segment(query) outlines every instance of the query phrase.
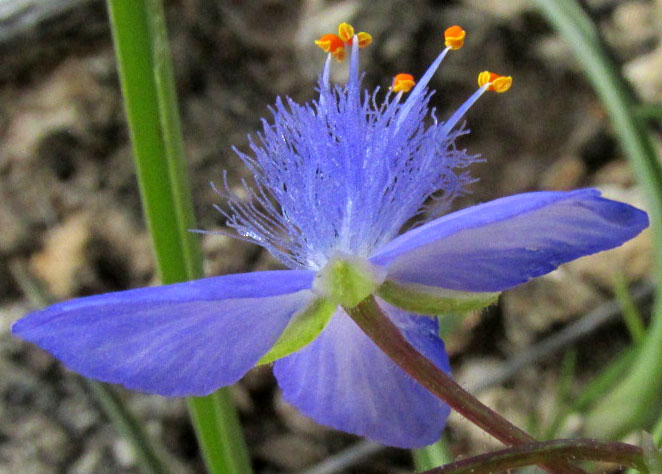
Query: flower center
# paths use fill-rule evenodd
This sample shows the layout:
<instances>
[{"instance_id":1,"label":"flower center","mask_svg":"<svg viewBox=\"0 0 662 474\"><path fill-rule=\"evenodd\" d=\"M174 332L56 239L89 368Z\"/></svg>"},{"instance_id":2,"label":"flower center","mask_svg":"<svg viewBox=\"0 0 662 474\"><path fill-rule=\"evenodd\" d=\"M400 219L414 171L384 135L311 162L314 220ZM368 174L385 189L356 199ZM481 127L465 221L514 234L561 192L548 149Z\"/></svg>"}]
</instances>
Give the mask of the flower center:
<instances>
[{"instance_id":1,"label":"flower center","mask_svg":"<svg viewBox=\"0 0 662 474\"><path fill-rule=\"evenodd\" d=\"M313 283L313 290L317 293L342 306L351 308L355 306L368 296L372 294L382 285L386 277L386 270L373 264L364 258L336 253L318 273Z\"/></svg>"}]
</instances>

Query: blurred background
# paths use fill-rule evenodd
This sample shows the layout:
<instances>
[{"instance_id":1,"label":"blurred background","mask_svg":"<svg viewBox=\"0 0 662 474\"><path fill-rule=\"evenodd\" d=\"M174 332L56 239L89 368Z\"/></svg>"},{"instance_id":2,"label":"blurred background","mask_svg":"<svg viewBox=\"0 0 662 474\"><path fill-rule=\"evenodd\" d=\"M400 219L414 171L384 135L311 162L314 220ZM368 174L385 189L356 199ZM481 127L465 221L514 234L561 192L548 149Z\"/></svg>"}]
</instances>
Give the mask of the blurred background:
<instances>
[{"instance_id":1,"label":"blurred background","mask_svg":"<svg viewBox=\"0 0 662 474\"><path fill-rule=\"evenodd\" d=\"M388 87L394 74L407 71L418 78L443 47L443 29L460 23L469 33L464 48L449 55L430 86L437 90L432 100L440 119L446 117L475 90L477 73L486 69L514 77L514 87L505 95L486 94L466 117L471 132L459 144L487 160L471 168L479 180L455 208L523 191L597 186L608 196L645 208L643 196L616 141L605 112L568 47L528 0L406 0L382 1L264 0L174 0L166 2L184 132L199 229L216 230L224 224L212 204L224 205L208 186L228 170L231 184L248 175L229 147L247 148L247 135L257 130L278 95L304 102L313 98L315 82L325 58L313 41L345 20L373 35L375 41L362 55L366 88ZM44 291L56 300L153 284L155 268L142 215L105 6L101 0L0 0L0 473L138 473L136 461L128 444L120 439L83 383L47 354L9 336L10 324L34 307L35 295ZM482 384L480 399L532 434L565 437L581 433L582 416L558 417L567 401L631 341L613 296L615 284L631 286L637 307L645 317L650 291L651 244L649 230L620 249L575 261L550 275L503 294L498 304L481 313L447 318L444 330L456 377L466 388ZM384 473L412 472L408 451L375 448L357 438L317 425L283 402L268 367L254 370L232 389L257 473L312 472ZM638 97L648 102L662 102L662 0L584 0L583 4L599 28L601 39ZM203 473L203 467L183 400L120 391L122 397L167 453L174 473ZM278 264L257 246L216 235L201 236L207 275L277 268ZM448 431L452 452L465 455L495 448L497 443L453 414ZM538 358L540 342L570 327L570 343ZM595 311L606 316L586 335L572 329L572 321ZM358 463L341 462L335 471L310 471L338 454L356 453ZM487 383L488 378L508 370L514 357L536 356L508 377ZM347 64L334 65L333 79L344 82Z\"/></svg>"}]
</instances>

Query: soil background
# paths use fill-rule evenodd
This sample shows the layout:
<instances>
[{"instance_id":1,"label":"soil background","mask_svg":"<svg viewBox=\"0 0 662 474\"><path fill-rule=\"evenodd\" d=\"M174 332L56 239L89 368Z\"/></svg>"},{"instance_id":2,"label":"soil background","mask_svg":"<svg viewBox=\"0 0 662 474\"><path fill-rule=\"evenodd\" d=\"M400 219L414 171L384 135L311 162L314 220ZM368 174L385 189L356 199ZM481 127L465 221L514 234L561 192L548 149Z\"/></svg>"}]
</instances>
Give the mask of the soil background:
<instances>
[{"instance_id":1,"label":"soil background","mask_svg":"<svg viewBox=\"0 0 662 474\"><path fill-rule=\"evenodd\" d=\"M455 203L456 208L523 191L597 186L607 195L646 208L601 105L567 47L527 0L403 0L387 1L255 0L175 0L167 2L175 71L199 229L221 229L224 221L211 205L224 206L209 186L227 170L231 185L248 176L230 147L247 150L247 135L258 130L276 96L288 96L300 102L310 100L325 57L313 42L345 20L374 35L375 43L361 54L366 88L388 87L394 74L407 71L419 78L443 46L442 30L458 23L469 32L465 48L449 55L430 86L437 90L432 100L440 117L447 117L475 90L477 73L486 69L514 76L514 85L507 95L486 94L467 116L470 132L459 144L487 160L471 168L478 182L471 186L472 194ZM80 379L43 352L10 336L10 324L34 307L29 297L37 284L58 300L155 283L154 264L142 216L104 2L94 0L0 1L0 473L139 473L131 448L119 438ZM560 328L613 298L614 277L621 276L630 284L645 284L650 274L650 237L647 232L619 250L579 260L547 276L504 294L497 305L455 321L446 338L457 379L466 386L479 381ZM339 453L364 452L358 464L342 463L334 472L378 474L413 472L408 451L375 448L353 436L318 426L283 401L268 367L252 370L233 390L257 474L303 472ZM639 96L649 102L662 102L661 0L585 0L604 42ZM482 391L481 398L516 424L541 434L558 404L556 395L563 352L521 369L508 383ZM168 453L175 473L204 473L184 401L119 390L122 397ZM218 235L201 236L207 275L280 268L260 247ZM603 326L575 347L577 367L569 392L571 397L630 341L626 329L618 320ZM453 414L448 432L455 455L483 452L499 445ZM563 437L581 433L581 417L571 417L559 430ZM334 65L333 78L343 82L347 64Z\"/></svg>"}]
</instances>

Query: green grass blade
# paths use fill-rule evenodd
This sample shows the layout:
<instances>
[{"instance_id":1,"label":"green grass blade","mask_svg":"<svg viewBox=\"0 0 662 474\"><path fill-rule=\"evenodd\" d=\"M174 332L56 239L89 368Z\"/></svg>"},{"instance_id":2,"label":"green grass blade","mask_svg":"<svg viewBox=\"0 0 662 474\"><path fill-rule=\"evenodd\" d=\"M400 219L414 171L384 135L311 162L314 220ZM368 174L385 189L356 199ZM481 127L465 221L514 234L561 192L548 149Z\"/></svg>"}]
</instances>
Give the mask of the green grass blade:
<instances>
[{"instance_id":1,"label":"green grass blade","mask_svg":"<svg viewBox=\"0 0 662 474\"><path fill-rule=\"evenodd\" d=\"M170 54L167 38L163 8L160 0L107 0L113 36L144 211L153 242L159 275L163 283L171 283L203 276L199 247L194 237L187 230L195 226L187 177ZM213 474L245 474L251 472L243 435L237 421L237 416L227 394L224 390L208 397L192 398L188 403L202 452L209 470Z\"/></svg>"},{"instance_id":2,"label":"green grass blade","mask_svg":"<svg viewBox=\"0 0 662 474\"><path fill-rule=\"evenodd\" d=\"M154 75L155 70L152 55L152 37L145 0L124 1L120 0L109 0L108 4L125 106L130 132L143 208L153 242L159 276L163 283L171 283L198 276L190 274L184 256L184 245L193 245L192 238L182 239L179 228L193 223L192 216L187 223L177 221L183 217L172 211L176 208L172 182L176 177L171 176L161 120L158 95Z\"/></svg>"},{"instance_id":3,"label":"green grass blade","mask_svg":"<svg viewBox=\"0 0 662 474\"><path fill-rule=\"evenodd\" d=\"M204 443L201 447L207 464L213 474L221 473L228 474L251 474L250 460L237 414L232 404L229 390L222 389L206 397L189 397L187 401L190 413L199 442Z\"/></svg>"},{"instance_id":4,"label":"green grass blade","mask_svg":"<svg viewBox=\"0 0 662 474\"><path fill-rule=\"evenodd\" d=\"M636 101L618 69L596 39L598 35L590 19L575 0L550 1L546 0L535 0L540 10L552 25L559 31L573 51L608 112L622 148L629 159L638 181L645 190L653 233L655 269L659 284L662 273L662 166L657 158L649 136L635 113ZM587 417L586 432L593 436L617 437L646 424L651 416L656 414L659 398L662 391L662 303L659 290L653 310L652 322L637 358L625 377Z\"/></svg>"},{"instance_id":5,"label":"green grass blade","mask_svg":"<svg viewBox=\"0 0 662 474\"><path fill-rule=\"evenodd\" d=\"M188 279L199 278L203 276L201 251L195 236L188 231L195 225L195 221L185 157L185 152L178 109L174 76L162 2L161 0L147 0L147 6L149 13L148 18L153 39L153 62L157 101L162 132L170 189L172 196L172 206L177 224L176 229L181 246L182 255Z\"/></svg>"}]
</instances>

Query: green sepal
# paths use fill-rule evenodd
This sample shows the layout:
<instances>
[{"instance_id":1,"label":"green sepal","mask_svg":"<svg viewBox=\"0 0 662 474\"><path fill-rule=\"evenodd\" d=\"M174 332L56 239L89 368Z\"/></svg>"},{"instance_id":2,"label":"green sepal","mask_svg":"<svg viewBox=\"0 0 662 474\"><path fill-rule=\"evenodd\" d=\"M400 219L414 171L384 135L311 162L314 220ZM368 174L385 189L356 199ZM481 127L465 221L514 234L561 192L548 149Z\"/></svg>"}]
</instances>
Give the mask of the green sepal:
<instances>
[{"instance_id":1,"label":"green sepal","mask_svg":"<svg viewBox=\"0 0 662 474\"><path fill-rule=\"evenodd\" d=\"M327 262L325 267L320 270L313 283L313 290L319 294L324 296L337 304L347 308L353 308L368 296L372 294L380 287L386 276L387 271L363 258L339 254Z\"/></svg>"},{"instance_id":2,"label":"green sepal","mask_svg":"<svg viewBox=\"0 0 662 474\"><path fill-rule=\"evenodd\" d=\"M438 315L456 312L464 312L478 309L488 306L497 300L499 293L487 292L466 292L433 287L419 284L396 282L387 279L380 287L377 292L378 296L396 307L415 313L429 315Z\"/></svg>"},{"instance_id":3,"label":"green sepal","mask_svg":"<svg viewBox=\"0 0 662 474\"><path fill-rule=\"evenodd\" d=\"M300 349L315 339L326 326L335 311L337 305L324 298L317 298L302 310L295 314L274 346L270 349L268 353L261 358L257 365L267 364L284 357Z\"/></svg>"}]
</instances>

